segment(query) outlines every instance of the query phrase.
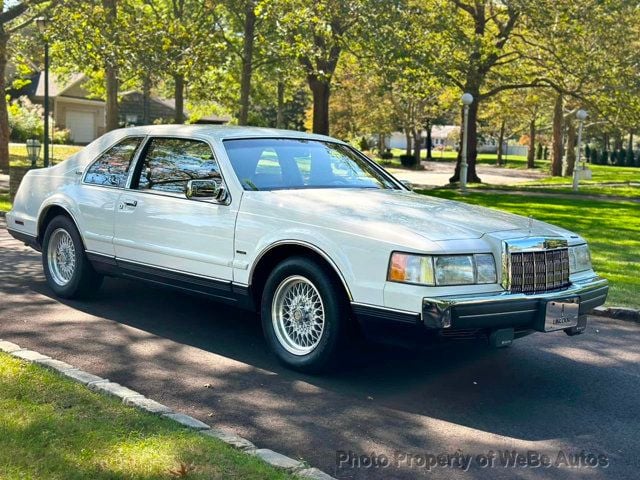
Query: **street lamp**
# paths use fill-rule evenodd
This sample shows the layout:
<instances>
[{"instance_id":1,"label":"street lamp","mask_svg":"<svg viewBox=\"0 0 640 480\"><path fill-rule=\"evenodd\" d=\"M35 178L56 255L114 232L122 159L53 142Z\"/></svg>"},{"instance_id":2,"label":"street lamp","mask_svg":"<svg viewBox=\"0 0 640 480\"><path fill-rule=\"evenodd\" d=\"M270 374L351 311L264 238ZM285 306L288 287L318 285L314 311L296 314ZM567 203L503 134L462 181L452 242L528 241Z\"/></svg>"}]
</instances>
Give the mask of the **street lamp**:
<instances>
[{"instance_id":1,"label":"street lamp","mask_svg":"<svg viewBox=\"0 0 640 480\"><path fill-rule=\"evenodd\" d=\"M45 36L44 41L44 90L45 88L44 97L44 167L48 167L50 158L49 157L49 43ZM48 19L45 17L40 17L35 20L40 32L44 35L48 25Z\"/></svg>"},{"instance_id":2,"label":"street lamp","mask_svg":"<svg viewBox=\"0 0 640 480\"><path fill-rule=\"evenodd\" d=\"M579 187L579 183L580 171L585 167L581 163L582 137L583 124L586 119L588 115L586 111L581 109L576 112L576 117L579 123L578 131L577 150L577 154L576 165L574 165L573 178L573 191L577 192Z\"/></svg>"},{"instance_id":3,"label":"street lamp","mask_svg":"<svg viewBox=\"0 0 640 480\"><path fill-rule=\"evenodd\" d=\"M40 142L36 139L27 139L26 142L27 155L31 163L32 168L36 166L37 159L38 159L40 154L41 146Z\"/></svg>"},{"instance_id":4,"label":"street lamp","mask_svg":"<svg viewBox=\"0 0 640 480\"><path fill-rule=\"evenodd\" d=\"M467 171L468 167L467 160L468 136L468 118L469 106L473 103L474 97L469 93L464 93L461 98L463 105L463 129L462 146L461 157L460 180L461 192L466 193L467 175Z\"/></svg>"}]
</instances>

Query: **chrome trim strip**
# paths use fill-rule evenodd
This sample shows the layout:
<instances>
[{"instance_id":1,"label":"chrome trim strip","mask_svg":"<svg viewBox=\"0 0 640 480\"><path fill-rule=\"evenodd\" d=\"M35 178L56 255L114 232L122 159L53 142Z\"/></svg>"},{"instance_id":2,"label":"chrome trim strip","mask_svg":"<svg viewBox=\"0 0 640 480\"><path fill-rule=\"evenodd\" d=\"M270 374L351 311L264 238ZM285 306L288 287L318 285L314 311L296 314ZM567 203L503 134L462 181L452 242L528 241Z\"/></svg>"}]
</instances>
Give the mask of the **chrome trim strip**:
<instances>
[{"instance_id":1,"label":"chrome trim strip","mask_svg":"<svg viewBox=\"0 0 640 480\"><path fill-rule=\"evenodd\" d=\"M378 305L368 304L357 302L351 302L351 306L356 306L372 308L383 310L396 313L400 313L412 315L419 315L419 312L415 312L404 310L386 307L380 306Z\"/></svg>"},{"instance_id":2,"label":"chrome trim strip","mask_svg":"<svg viewBox=\"0 0 640 480\"><path fill-rule=\"evenodd\" d=\"M181 270L172 269L155 265L131 260L110 255L87 250L86 252L95 255L101 256L123 262L152 268L169 272L181 274L204 279L208 280L212 280L231 285L232 281L228 279L224 279L202 275L194 273Z\"/></svg>"},{"instance_id":3,"label":"chrome trim strip","mask_svg":"<svg viewBox=\"0 0 640 480\"><path fill-rule=\"evenodd\" d=\"M253 260L249 273L250 285L252 285L255 268L259 263L263 256L276 247L284 245L294 245L303 246L309 248L323 257L332 267L339 277L347 293L349 300L352 302L353 298L347 283L341 272L335 263L328 254L319 248L312 244L304 241L296 240L280 240L271 244L258 253Z\"/></svg>"},{"instance_id":4,"label":"chrome trim strip","mask_svg":"<svg viewBox=\"0 0 640 480\"><path fill-rule=\"evenodd\" d=\"M460 315L456 318L463 319L468 319L484 317L492 317L504 315L510 315L528 313L534 313L538 311L537 309L528 309L526 310L519 310L515 311L503 312L484 314Z\"/></svg>"}]
</instances>

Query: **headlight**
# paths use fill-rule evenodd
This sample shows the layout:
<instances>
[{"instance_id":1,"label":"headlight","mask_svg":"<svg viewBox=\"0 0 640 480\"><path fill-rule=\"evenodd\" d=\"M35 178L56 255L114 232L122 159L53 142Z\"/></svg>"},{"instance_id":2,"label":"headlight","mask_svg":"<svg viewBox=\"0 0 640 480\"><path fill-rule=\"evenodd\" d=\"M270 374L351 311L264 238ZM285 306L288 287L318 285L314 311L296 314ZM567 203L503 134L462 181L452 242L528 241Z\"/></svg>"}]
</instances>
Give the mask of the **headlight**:
<instances>
[{"instance_id":1,"label":"headlight","mask_svg":"<svg viewBox=\"0 0 640 480\"><path fill-rule=\"evenodd\" d=\"M388 274L388 280L398 282L435 286L497 283L497 279L495 262L492 254L458 255L441 255L435 256L410 254L395 252L391 257Z\"/></svg>"},{"instance_id":2,"label":"headlight","mask_svg":"<svg viewBox=\"0 0 640 480\"><path fill-rule=\"evenodd\" d=\"M574 273L592 269L591 259L589 249L587 243L582 245L574 246L569 248L570 273Z\"/></svg>"}]
</instances>

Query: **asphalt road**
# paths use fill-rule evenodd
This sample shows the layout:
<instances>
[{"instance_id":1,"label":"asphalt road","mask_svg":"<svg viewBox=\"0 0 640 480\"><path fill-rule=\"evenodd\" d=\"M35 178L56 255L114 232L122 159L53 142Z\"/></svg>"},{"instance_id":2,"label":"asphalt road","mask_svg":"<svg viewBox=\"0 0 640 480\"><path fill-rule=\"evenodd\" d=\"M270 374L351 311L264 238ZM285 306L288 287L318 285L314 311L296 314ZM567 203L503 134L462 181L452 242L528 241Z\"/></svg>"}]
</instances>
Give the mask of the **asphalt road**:
<instances>
[{"instance_id":1,"label":"asphalt road","mask_svg":"<svg viewBox=\"0 0 640 480\"><path fill-rule=\"evenodd\" d=\"M505 350L492 350L480 343L440 345L417 353L373 347L355 348L351 363L335 374L314 378L282 369L268 352L255 317L206 299L122 280L108 279L96 299L82 303L55 299L44 282L39 255L11 239L0 222L0 338L21 344L127 386L211 424L231 429L262 447L275 449L345 479L412 478L637 478L640 465L640 326L632 323L592 317L586 333L572 339L561 333L531 335ZM546 454L556 467L503 467L499 455L488 468L482 455L508 450ZM429 467L433 455L458 453L472 456L469 468L437 466ZM606 456L600 459L585 459L601 466L568 467L567 462L580 453ZM338 466L341 451L353 453ZM377 467L370 467L373 453Z\"/></svg>"}]
</instances>

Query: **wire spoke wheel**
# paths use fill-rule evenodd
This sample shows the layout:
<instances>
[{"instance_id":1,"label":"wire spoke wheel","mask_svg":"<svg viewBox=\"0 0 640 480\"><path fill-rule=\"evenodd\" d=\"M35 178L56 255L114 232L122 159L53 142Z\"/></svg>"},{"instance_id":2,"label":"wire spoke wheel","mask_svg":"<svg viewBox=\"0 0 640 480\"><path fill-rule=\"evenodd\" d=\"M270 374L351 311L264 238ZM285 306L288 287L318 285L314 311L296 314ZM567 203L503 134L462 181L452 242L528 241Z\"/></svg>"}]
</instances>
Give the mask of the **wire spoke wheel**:
<instances>
[{"instance_id":1,"label":"wire spoke wheel","mask_svg":"<svg viewBox=\"0 0 640 480\"><path fill-rule=\"evenodd\" d=\"M325 313L322 299L315 285L305 277L297 275L288 277L282 281L275 292L272 304L272 319L274 331L279 342L287 351L294 355L301 356L309 354L318 346L325 328Z\"/></svg>"},{"instance_id":2,"label":"wire spoke wheel","mask_svg":"<svg viewBox=\"0 0 640 480\"><path fill-rule=\"evenodd\" d=\"M76 252L72 237L65 229L59 228L52 233L48 244L47 259L50 274L54 282L60 286L66 286L72 279L76 269Z\"/></svg>"}]
</instances>

